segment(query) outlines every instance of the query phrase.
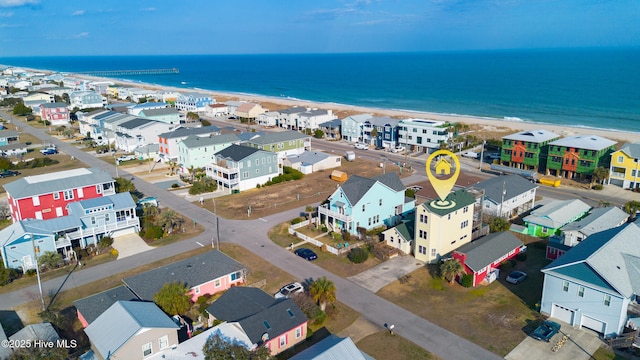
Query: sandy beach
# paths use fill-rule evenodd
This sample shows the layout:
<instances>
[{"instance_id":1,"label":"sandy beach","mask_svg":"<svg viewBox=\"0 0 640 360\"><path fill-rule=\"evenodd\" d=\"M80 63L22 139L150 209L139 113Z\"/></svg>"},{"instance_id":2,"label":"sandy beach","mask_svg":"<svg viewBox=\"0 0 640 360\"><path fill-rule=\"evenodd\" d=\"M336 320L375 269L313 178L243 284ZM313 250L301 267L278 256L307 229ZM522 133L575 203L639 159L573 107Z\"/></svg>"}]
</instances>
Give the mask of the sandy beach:
<instances>
[{"instance_id":1,"label":"sandy beach","mask_svg":"<svg viewBox=\"0 0 640 360\"><path fill-rule=\"evenodd\" d=\"M469 125L476 136L485 139L498 139L503 136L512 133L525 130L529 131L543 129L553 132L563 137L578 135L595 135L618 141L617 148L626 142L640 142L640 133L557 125L520 121L516 121L497 119L414 111L407 111L364 107L330 103L297 100L275 97L228 93L223 92L156 85L152 84L82 75L76 75L76 77L92 81L111 81L121 86L136 87L155 90L161 90L181 92L197 92L211 95L218 102L223 102L229 100L235 100L255 102L270 110L278 110L295 106L303 106L308 108L329 109L340 119L350 115L366 113L381 116L387 116L395 118L418 118L447 121L452 123L459 122ZM41 72L51 72L46 70L33 70Z\"/></svg>"}]
</instances>

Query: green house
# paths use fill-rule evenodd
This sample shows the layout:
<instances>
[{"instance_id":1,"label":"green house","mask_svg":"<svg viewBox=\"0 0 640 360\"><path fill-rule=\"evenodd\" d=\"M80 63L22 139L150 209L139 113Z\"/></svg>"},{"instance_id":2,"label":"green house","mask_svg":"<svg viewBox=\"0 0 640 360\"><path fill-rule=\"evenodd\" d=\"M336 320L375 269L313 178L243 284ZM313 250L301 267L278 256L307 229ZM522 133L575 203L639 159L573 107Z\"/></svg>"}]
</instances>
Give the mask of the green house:
<instances>
[{"instance_id":1,"label":"green house","mask_svg":"<svg viewBox=\"0 0 640 360\"><path fill-rule=\"evenodd\" d=\"M548 148L548 143L559 138L559 135L546 130L537 130L533 131L524 131L509 135L502 138L502 148L500 160L503 165L524 170L543 171L546 163Z\"/></svg>"},{"instance_id":2,"label":"green house","mask_svg":"<svg viewBox=\"0 0 640 360\"><path fill-rule=\"evenodd\" d=\"M310 150L311 146L311 137L296 131L284 131L280 132L274 132L265 134L247 141L244 145L266 151L277 153L280 159L282 159L290 155L298 155L306 150Z\"/></svg>"},{"instance_id":3,"label":"green house","mask_svg":"<svg viewBox=\"0 0 640 360\"><path fill-rule=\"evenodd\" d=\"M602 167L609 168L611 154L615 149L616 142L611 140L594 135L581 135L560 139L549 143L546 171L547 175L559 176L570 179L585 176L590 177L597 167Z\"/></svg>"},{"instance_id":4,"label":"green house","mask_svg":"<svg viewBox=\"0 0 640 360\"><path fill-rule=\"evenodd\" d=\"M557 200L553 201L534 210L527 216L523 218L526 228L524 232L528 235L540 237L547 237L559 234L561 228L567 224L575 221L585 216L591 207L578 199L563 201Z\"/></svg>"}]
</instances>

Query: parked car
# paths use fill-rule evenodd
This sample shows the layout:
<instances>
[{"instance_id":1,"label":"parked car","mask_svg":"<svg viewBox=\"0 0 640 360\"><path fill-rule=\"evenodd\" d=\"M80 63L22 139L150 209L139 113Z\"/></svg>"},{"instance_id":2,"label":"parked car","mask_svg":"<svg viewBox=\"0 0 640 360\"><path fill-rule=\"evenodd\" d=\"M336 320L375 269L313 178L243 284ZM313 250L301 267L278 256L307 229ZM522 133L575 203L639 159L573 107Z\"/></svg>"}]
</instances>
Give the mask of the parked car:
<instances>
[{"instance_id":1,"label":"parked car","mask_svg":"<svg viewBox=\"0 0 640 360\"><path fill-rule=\"evenodd\" d=\"M559 323L549 320L545 320L539 327L535 329L531 335L533 338L542 341L550 342L551 338L555 335L560 331L561 326Z\"/></svg>"},{"instance_id":2,"label":"parked car","mask_svg":"<svg viewBox=\"0 0 640 360\"><path fill-rule=\"evenodd\" d=\"M313 251L311 249L305 248L299 248L294 251L295 254L309 261L311 261L317 259L317 254Z\"/></svg>"},{"instance_id":3,"label":"parked car","mask_svg":"<svg viewBox=\"0 0 640 360\"><path fill-rule=\"evenodd\" d=\"M369 148L370 147L366 144L362 143L356 143L354 147L357 149L364 150L368 150Z\"/></svg>"},{"instance_id":4,"label":"parked car","mask_svg":"<svg viewBox=\"0 0 640 360\"><path fill-rule=\"evenodd\" d=\"M123 155L117 158L118 163L127 161L134 160L135 158L135 156L131 155Z\"/></svg>"},{"instance_id":5,"label":"parked car","mask_svg":"<svg viewBox=\"0 0 640 360\"><path fill-rule=\"evenodd\" d=\"M399 153L405 151L405 147L403 146L398 146L394 148L391 151L395 153Z\"/></svg>"},{"instance_id":6,"label":"parked car","mask_svg":"<svg viewBox=\"0 0 640 360\"><path fill-rule=\"evenodd\" d=\"M507 276L506 281L513 284L517 284L521 282L526 279L527 275L527 274L521 271L513 271Z\"/></svg>"},{"instance_id":7,"label":"parked car","mask_svg":"<svg viewBox=\"0 0 640 360\"><path fill-rule=\"evenodd\" d=\"M491 153L487 154L487 159L492 160L497 160L501 158L501 157L500 153Z\"/></svg>"},{"instance_id":8,"label":"parked car","mask_svg":"<svg viewBox=\"0 0 640 360\"><path fill-rule=\"evenodd\" d=\"M56 148L55 148L49 147L51 148L46 148L39 151L44 155L49 155L58 154L58 152Z\"/></svg>"},{"instance_id":9,"label":"parked car","mask_svg":"<svg viewBox=\"0 0 640 360\"><path fill-rule=\"evenodd\" d=\"M277 293L273 296L277 299L282 298L287 298L296 294L299 294L304 292L304 287L298 282L295 282L288 284L281 288L278 293Z\"/></svg>"},{"instance_id":10,"label":"parked car","mask_svg":"<svg viewBox=\"0 0 640 360\"><path fill-rule=\"evenodd\" d=\"M19 175L20 173L21 172L10 170L5 170L1 172L0 173L0 178L10 177Z\"/></svg>"},{"instance_id":11,"label":"parked car","mask_svg":"<svg viewBox=\"0 0 640 360\"><path fill-rule=\"evenodd\" d=\"M463 158L464 157L476 159L478 157L478 153L473 151L469 151L462 153Z\"/></svg>"}]
</instances>

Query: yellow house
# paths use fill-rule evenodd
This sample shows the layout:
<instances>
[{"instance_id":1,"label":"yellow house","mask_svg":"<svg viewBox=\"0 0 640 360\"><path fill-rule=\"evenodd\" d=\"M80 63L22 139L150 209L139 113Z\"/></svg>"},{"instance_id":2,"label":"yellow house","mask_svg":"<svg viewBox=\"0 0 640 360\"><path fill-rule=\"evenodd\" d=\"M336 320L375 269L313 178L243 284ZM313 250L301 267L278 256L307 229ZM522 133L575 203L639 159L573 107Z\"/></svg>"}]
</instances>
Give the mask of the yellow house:
<instances>
[{"instance_id":1,"label":"yellow house","mask_svg":"<svg viewBox=\"0 0 640 360\"><path fill-rule=\"evenodd\" d=\"M632 188L640 188L640 143L631 144L627 143L620 150L616 151L611 154L609 184L620 186L625 189Z\"/></svg>"},{"instance_id":2,"label":"yellow house","mask_svg":"<svg viewBox=\"0 0 640 360\"><path fill-rule=\"evenodd\" d=\"M109 97L116 98L118 97L118 86L114 85L110 86L109 85L106 89L106 92Z\"/></svg>"},{"instance_id":3,"label":"yellow house","mask_svg":"<svg viewBox=\"0 0 640 360\"><path fill-rule=\"evenodd\" d=\"M447 209L445 205L441 207L431 201L423 203L416 208L415 227L413 247L413 252L416 259L428 263L437 263L442 256L471 241L472 237L473 217L475 198L464 189L450 193L445 200L455 203Z\"/></svg>"}]
</instances>

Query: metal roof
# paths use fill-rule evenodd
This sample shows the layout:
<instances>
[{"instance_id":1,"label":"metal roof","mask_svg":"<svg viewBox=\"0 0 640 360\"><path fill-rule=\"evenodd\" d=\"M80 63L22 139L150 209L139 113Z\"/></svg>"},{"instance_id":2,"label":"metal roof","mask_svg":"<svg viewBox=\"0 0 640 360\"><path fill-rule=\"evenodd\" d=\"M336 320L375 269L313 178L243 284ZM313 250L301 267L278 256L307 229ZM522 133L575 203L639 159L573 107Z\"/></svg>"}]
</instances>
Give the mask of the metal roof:
<instances>
[{"instance_id":1,"label":"metal roof","mask_svg":"<svg viewBox=\"0 0 640 360\"><path fill-rule=\"evenodd\" d=\"M253 143L263 145L287 141L310 138L310 136L301 133L296 131L291 131L287 131L268 133L256 138L249 141L249 143Z\"/></svg>"},{"instance_id":2,"label":"metal roof","mask_svg":"<svg viewBox=\"0 0 640 360\"><path fill-rule=\"evenodd\" d=\"M67 108L68 104L63 102L56 102L52 103L44 103L40 105L44 108Z\"/></svg>"},{"instance_id":3,"label":"metal roof","mask_svg":"<svg viewBox=\"0 0 640 360\"><path fill-rule=\"evenodd\" d=\"M466 258L465 263L469 268L475 272L479 271L507 254L515 249L520 247L524 244L509 231L490 234L460 247L454 251L459 253L466 254Z\"/></svg>"},{"instance_id":4,"label":"metal roof","mask_svg":"<svg viewBox=\"0 0 640 360\"><path fill-rule=\"evenodd\" d=\"M85 332L98 353L104 358L116 352L133 337L145 329L154 328L179 329L178 325L168 316L153 302L125 301L117 301L86 328Z\"/></svg>"},{"instance_id":5,"label":"metal roof","mask_svg":"<svg viewBox=\"0 0 640 360\"><path fill-rule=\"evenodd\" d=\"M221 131L217 126L205 126L207 127L191 128L179 127L172 131L159 134L159 137L166 139L173 138L186 137L190 135L207 134L211 134Z\"/></svg>"},{"instance_id":6,"label":"metal roof","mask_svg":"<svg viewBox=\"0 0 640 360\"><path fill-rule=\"evenodd\" d=\"M618 142L611 140L595 135L578 135L560 139L549 143L550 146L559 146L563 147L580 149L593 150L597 151L609 148Z\"/></svg>"},{"instance_id":7,"label":"metal roof","mask_svg":"<svg viewBox=\"0 0 640 360\"><path fill-rule=\"evenodd\" d=\"M508 135L503 137L503 139L536 143L541 143L553 140L559 138L560 136L552 132L546 130L542 130L526 131L522 131L514 134Z\"/></svg>"},{"instance_id":8,"label":"metal roof","mask_svg":"<svg viewBox=\"0 0 640 360\"><path fill-rule=\"evenodd\" d=\"M281 114L295 114L302 113L307 111L307 108L299 106L294 107L280 110L277 111Z\"/></svg>"},{"instance_id":9,"label":"metal roof","mask_svg":"<svg viewBox=\"0 0 640 360\"><path fill-rule=\"evenodd\" d=\"M305 165L318 163L327 159L330 155L320 152L306 151L300 154L294 154L287 156L287 160L292 163L301 163Z\"/></svg>"},{"instance_id":10,"label":"metal roof","mask_svg":"<svg viewBox=\"0 0 640 360\"><path fill-rule=\"evenodd\" d=\"M579 215L587 212L591 207L580 200L576 199L562 201L555 200L534 210L527 216L523 220L527 223L531 223L544 226L548 228L555 229L559 228L568 223Z\"/></svg>"},{"instance_id":11,"label":"metal roof","mask_svg":"<svg viewBox=\"0 0 640 360\"><path fill-rule=\"evenodd\" d=\"M623 152L630 157L634 159L640 159L640 143L625 143L619 151Z\"/></svg>"},{"instance_id":12,"label":"metal roof","mask_svg":"<svg viewBox=\"0 0 640 360\"><path fill-rule=\"evenodd\" d=\"M149 109L143 110L139 113L142 114L146 117L158 116L167 115L175 115L180 113L178 109L166 107L165 108L151 109Z\"/></svg>"},{"instance_id":13,"label":"metal roof","mask_svg":"<svg viewBox=\"0 0 640 360\"><path fill-rule=\"evenodd\" d=\"M7 184L3 185L8 194L15 199L20 199L33 196L89 186L106 183L111 183L115 180L106 172L97 168L76 168L78 169L67 170L39 175L28 176L17 180Z\"/></svg>"}]
</instances>

